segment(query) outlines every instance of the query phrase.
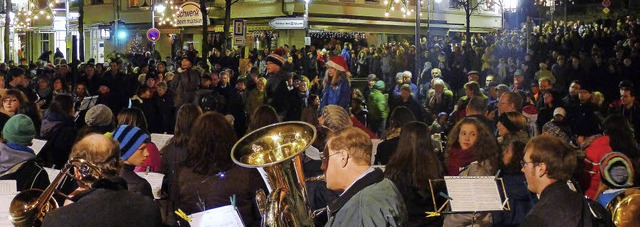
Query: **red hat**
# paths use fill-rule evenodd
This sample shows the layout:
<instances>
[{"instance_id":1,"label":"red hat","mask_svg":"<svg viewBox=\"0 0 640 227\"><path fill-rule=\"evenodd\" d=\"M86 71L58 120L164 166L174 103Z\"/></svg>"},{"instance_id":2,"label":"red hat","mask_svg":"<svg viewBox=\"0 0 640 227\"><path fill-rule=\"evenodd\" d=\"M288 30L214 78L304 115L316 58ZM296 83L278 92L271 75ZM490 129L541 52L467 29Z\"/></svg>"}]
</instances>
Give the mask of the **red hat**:
<instances>
[{"instance_id":1,"label":"red hat","mask_svg":"<svg viewBox=\"0 0 640 227\"><path fill-rule=\"evenodd\" d=\"M348 67L346 62L342 56L333 56L335 57L331 57L329 62L326 63L327 66L331 67L343 72L347 72L348 71Z\"/></svg>"}]
</instances>

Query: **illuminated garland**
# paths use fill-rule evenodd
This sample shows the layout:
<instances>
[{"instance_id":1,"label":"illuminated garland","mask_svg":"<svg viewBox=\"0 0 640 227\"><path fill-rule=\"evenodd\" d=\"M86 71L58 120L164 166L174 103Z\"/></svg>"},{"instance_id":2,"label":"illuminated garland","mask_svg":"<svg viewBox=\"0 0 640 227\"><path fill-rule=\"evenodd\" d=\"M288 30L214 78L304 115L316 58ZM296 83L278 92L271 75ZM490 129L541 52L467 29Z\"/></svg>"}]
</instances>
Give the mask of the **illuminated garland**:
<instances>
[{"instance_id":1,"label":"illuminated garland","mask_svg":"<svg viewBox=\"0 0 640 227\"><path fill-rule=\"evenodd\" d=\"M15 11L11 17L11 24L13 28L17 31L23 31L28 30L32 28L32 24L39 20L51 20L52 18L53 12L50 5L44 9L38 9L32 2L28 2L28 8L30 9L21 8Z\"/></svg>"}]
</instances>

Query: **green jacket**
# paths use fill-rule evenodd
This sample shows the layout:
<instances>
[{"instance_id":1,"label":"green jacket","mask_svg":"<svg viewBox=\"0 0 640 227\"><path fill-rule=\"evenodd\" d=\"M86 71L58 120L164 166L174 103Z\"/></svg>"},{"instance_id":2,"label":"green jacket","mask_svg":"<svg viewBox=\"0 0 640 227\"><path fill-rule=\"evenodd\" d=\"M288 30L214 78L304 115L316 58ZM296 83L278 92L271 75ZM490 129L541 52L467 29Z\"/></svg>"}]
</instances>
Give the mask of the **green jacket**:
<instances>
[{"instance_id":1,"label":"green jacket","mask_svg":"<svg viewBox=\"0 0 640 227\"><path fill-rule=\"evenodd\" d=\"M369 113L369 118L373 121L379 121L387 118L388 114L388 108L387 101L385 96L381 91L376 89L372 89L368 99L367 101L367 105Z\"/></svg>"},{"instance_id":2,"label":"green jacket","mask_svg":"<svg viewBox=\"0 0 640 227\"><path fill-rule=\"evenodd\" d=\"M328 207L328 221L325 227L334 226L347 226L351 227L356 226L408 226L408 214L402 196L392 181L385 178L383 172L379 169L375 169L358 180L346 191Z\"/></svg>"}]
</instances>

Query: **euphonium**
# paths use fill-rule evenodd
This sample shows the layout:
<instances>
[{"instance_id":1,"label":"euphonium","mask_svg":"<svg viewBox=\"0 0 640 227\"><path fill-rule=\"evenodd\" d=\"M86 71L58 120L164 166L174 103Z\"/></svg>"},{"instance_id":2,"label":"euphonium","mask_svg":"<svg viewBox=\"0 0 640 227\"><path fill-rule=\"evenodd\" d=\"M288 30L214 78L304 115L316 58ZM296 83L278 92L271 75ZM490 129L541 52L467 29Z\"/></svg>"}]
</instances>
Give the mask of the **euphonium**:
<instances>
[{"instance_id":1,"label":"euphonium","mask_svg":"<svg viewBox=\"0 0 640 227\"><path fill-rule=\"evenodd\" d=\"M640 188L628 188L624 189L619 193L607 204L606 209L611 213L614 224L619 227L636 226L640 226Z\"/></svg>"},{"instance_id":2,"label":"euphonium","mask_svg":"<svg viewBox=\"0 0 640 227\"><path fill-rule=\"evenodd\" d=\"M302 122L283 122L258 129L241 138L234 146L231 152L232 159L238 165L249 168L257 168L261 172L270 192L268 200L264 192L260 191L255 195L263 218L261 226L312 226L313 222L308 204L304 173L302 169L302 160L301 153L315 140L316 130L312 125Z\"/></svg>"},{"instance_id":3,"label":"euphonium","mask_svg":"<svg viewBox=\"0 0 640 227\"><path fill-rule=\"evenodd\" d=\"M47 213L59 207L58 203L52 196L65 176L72 167L77 168L78 173L82 175L84 179L92 180L97 179L102 175L98 167L93 164L82 159L70 159L64 167L51 183L44 191L39 189L32 189L24 190L14 197L10 204L10 220L14 226L39 226ZM82 182L89 186L90 186L90 182Z\"/></svg>"}]
</instances>

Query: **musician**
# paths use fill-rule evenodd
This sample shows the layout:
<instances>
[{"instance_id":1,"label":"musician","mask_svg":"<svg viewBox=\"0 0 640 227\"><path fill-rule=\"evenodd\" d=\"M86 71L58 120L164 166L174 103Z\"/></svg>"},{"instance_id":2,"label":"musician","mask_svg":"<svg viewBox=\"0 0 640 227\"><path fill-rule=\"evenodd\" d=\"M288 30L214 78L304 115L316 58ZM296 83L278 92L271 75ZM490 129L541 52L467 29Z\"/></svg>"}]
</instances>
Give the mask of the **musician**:
<instances>
[{"instance_id":1,"label":"musician","mask_svg":"<svg viewBox=\"0 0 640 227\"><path fill-rule=\"evenodd\" d=\"M72 204L54 210L45 216L43 226L161 226L161 218L158 206L152 199L142 195L128 191L126 181L118 176L122 169L123 163L120 159L120 150L117 142L109 137L98 134L91 134L81 140L74 146L70 155L70 159L78 158L83 159L97 166L102 174L89 176L81 174L80 168L72 168L75 177L81 184L81 192L72 197ZM90 184L89 178L96 178L97 180Z\"/></svg>"},{"instance_id":2,"label":"musician","mask_svg":"<svg viewBox=\"0 0 640 227\"><path fill-rule=\"evenodd\" d=\"M593 220L591 210L597 211L603 209L594 203L589 206L586 200L580 193L572 191L566 183L571 177L577 165L577 156L576 151L567 144L558 138L547 135L542 135L532 138L525 148L525 154L521 164L528 186L529 190L539 195L539 200L529 212L521 224L521 226L591 226Z\"/></svg>"},{"instance_id":3,"label":"musician","mask_svg":"<svg viewBox=\"0 0 640 227\"><path fill-rule=\"evenodd\" d=\"M49 184L49 180L47 175L43 168L36 164L36 156L33 150L28 147L36 134L33 122L29 117L23 114L19 114L12 117L7 121L2 130L2 134L4 139L4 143L0 143L0 180L16 180L17 186L17 190L21 191L32 188L45 189Z\"/></svg>"},{"instance_id":4,"label":"musician","mask_svg":"<svg viewBox=\"0 0 640 227\"><path fill-rule=\"evenodd\" d=\"M121 158L123 161L124 165L120 175L127 183L129 191L141 194L153 198L153 196L150 184L143 178L139 176L133 171L136 166L141 166L149 155L146 144L150 142L150 136L141 129L140 128L128 125L121 125L113 132L113 138L119 143L119 147L121 151Z\"/></svg>"},{"instance_id":5,"label":"musician","mask_svg":"<svg viewBox=\"0 0 640 227\"><path fill-rule=\"evenodd\" d=\"M328 207L329 220L325 226L347 226L351 225L366 226L408 226L408 215L403 199L395 185L389 180L385 178L382 170L371 167L371 157L372 145L370 137L363 131L354 127L348 127L335 133L329 140L323 155L326 164L322 164L326 175L327 188L336 191L343 191L339 198L332 202Z\"/></svg>"}]
</instances>

